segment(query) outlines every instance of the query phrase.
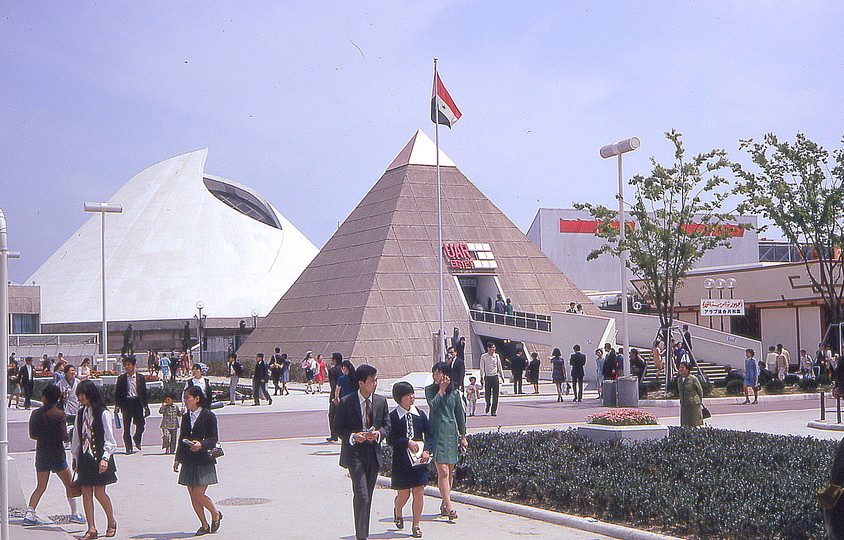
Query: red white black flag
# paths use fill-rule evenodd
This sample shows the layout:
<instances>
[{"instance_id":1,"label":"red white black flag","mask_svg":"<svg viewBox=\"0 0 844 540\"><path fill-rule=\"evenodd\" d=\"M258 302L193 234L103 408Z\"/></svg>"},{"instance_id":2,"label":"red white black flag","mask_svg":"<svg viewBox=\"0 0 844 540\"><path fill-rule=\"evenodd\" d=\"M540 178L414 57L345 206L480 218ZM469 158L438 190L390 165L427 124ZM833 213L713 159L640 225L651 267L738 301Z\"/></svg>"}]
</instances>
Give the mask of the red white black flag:
<instances>
[{"instance_id":1,"label":"red white black flag","mask_svg":"<svg viewBox=\"0 0 844 540\"><path fill-rule=\"evenodd\" d=\"M443 84L437 72L435 71L431 104L431 118L434 123L444 125L450 128L462 115L450 96Z\"/></svg>"}]
</instances>

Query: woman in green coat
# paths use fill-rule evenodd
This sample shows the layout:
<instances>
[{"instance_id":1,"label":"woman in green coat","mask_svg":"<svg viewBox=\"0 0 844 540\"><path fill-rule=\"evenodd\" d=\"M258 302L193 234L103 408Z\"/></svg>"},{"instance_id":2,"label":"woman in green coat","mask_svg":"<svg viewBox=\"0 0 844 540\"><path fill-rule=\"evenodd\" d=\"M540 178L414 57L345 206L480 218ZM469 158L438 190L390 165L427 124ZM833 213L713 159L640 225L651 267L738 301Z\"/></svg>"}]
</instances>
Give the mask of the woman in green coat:
<instances>
[{"instance_id":1,"label":"woman in green coat","mask_svg":"<svg viewBox=\"0 0 844 540\"><path fill-rule=\"evenodd\" d=\"M678 366L678 387L680 402L680 425L683 427L697 427L703 425L703 420L701 410L703 391L700 383L696 376L690 374L689 364L682 362Z\"/></svg>"},{"instance_id":2,"label":"woman in green coat","mask_svg":"<svg viewBox=\"0 0 844 540\"><path fill-rule=\"evenodd\" d=\"M434 383L424 388L429 407L430 436L426 444L437 469L438 485L442 500L440 514L454 521L458 516L451 503L450 494L454 478L454 468L459 458L459 451L467 448L465 413L461 393L451 383L452 370L450 365L444 362L438 362L432 369Z\"/></svg>"}]
</instances>

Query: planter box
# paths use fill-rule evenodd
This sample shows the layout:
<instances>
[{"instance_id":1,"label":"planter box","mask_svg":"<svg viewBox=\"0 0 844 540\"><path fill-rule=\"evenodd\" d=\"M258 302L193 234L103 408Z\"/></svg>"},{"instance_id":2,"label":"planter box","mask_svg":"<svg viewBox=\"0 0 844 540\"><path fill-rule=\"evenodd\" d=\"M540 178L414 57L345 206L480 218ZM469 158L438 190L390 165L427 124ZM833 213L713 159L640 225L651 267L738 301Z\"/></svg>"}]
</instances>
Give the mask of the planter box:
<instances>
[{"instance_id":1,"label":"planter box","mask_svg":"<svg viewBox=\"0 0 844 540\"><path fill-rule=\"evenodd\" d=\"M116 383L118 376L102 376L99 378L103 381L103 385L116 385Z\"/></svg>"},{"instance_id":2,"label":"planter box","mask_svg":"<svg viewBox=\"0 0 844 540\"><path fill-rule=\"evenodd\" d=\"M146 381L146 384L147 388L163 388L163 382L159 380L157 381Z\"/></svg>"},{"instance_id":3,"label":"planter box","mask_svg":"<svg viewBox=\"0 0 844 540\"><path fill-rule=\"evenodd\" d=\"M610 426L594 424L577 425L578 435L584 436L593 442L614 441L634 441L657 440L664 438L668 435L668 426L658 425L632 426Z\"/></svg>"}]
</instances>

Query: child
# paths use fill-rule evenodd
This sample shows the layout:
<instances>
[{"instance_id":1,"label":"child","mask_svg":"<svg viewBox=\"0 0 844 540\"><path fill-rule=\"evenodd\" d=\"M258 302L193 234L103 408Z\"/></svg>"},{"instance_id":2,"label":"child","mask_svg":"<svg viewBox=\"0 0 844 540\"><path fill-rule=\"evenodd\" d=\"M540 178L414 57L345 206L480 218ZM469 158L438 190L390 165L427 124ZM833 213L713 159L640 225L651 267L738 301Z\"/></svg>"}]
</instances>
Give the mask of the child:
<instances>
[{"instance_id":1,"label":"child","mask_svg":"<svg viewBox=\"0 0 844 540\"><path fill-rule=\"evenodd\" d=\"M399 530L404 527L403 507L413 493L412 509L412 537L421 538L422 534L419 526L424 502L424 487L428 482L428 464L430 457L427 451L421 451L430 433L430 429L427 416L413 405L415 399L413 386L406 382L398 382L393 386L392 393L398 407L390 413L391 427L387 439L393 450L391 482L391 487L397 491L394 503L394 523ZM415 456L413 461L419 461L415 464L411 460L411 453Z\"/></svg>"},{"instance_id":2,"label":"child","mask_svg":"<svg viewBox=\"0 0 844 540\"><path fill-rule=\"evenodd\" d=\"M478 399L479 399L481 387L477 383L476 377L470 375L469 380L469 385L465 386L466 398L468 402L469 416L475 416L475 412Z\"/></svg>"},{"instance_id":3,"label":"child","mask_svg":"<svg viewBox=\"0 0 844 540\"><path fill-rule=\"evenodd\" d=\"M158 413L162 414L161 426L162 434L162 447L165 451L165 454L175 454L178 435L179 422L179 418L182 414L182 410L180 409L179 405L175 403L175 395L169 392L165 397L164 402L160 408Z\"/></svg>"}]
</instances>

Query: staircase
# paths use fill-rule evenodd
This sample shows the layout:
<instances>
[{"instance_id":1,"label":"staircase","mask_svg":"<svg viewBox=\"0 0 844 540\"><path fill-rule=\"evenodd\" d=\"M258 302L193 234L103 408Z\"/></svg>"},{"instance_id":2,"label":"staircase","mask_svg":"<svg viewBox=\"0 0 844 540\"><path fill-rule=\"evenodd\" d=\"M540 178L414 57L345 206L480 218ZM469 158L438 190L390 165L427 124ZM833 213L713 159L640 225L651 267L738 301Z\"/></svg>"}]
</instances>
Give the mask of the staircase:
<instances>
[{"instance_id":1,"label":"staircase","mask_svg":"<svg viewBox=\"0 0 844 540\"><path fill-rule=\"evenodd\" d=\"M698 365L707 382L712 382L724 378L727 373L723 366L717 365L709 362L701 361L697 361ZM664 377L665 375L663 370L657 371L654 366L651 352L646 350L644 351L640 350L640 356L647 361L647 371L642 382L649 382L657 380L661 382L661 388L664 388ZM629 369L627 358L625 358L625 368L628 373Z\"/></svg>"}]
</instances>

